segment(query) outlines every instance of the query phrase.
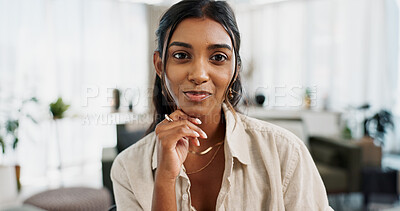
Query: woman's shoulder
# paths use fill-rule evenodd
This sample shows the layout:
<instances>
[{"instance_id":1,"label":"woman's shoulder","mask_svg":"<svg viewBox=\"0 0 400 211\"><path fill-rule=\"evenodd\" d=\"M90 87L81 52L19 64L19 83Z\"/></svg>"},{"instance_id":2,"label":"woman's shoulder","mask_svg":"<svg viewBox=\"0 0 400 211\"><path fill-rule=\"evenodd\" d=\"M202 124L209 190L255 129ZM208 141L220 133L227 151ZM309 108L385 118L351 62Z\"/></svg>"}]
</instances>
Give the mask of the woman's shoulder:
<instances>
[{"instance_id":1,"label":"woman's shoulder","mask_svg":"<svg viewBox=\"0 0 400 211\"><path fill-rule=\"evenodd\" d=\"M155 143L155 134L152 132L137 142L118 154L112 165L110 175L113 183L114 191L116 195L117 204L124 204L136 207L147 205L147 199L151 197L152 192L147 190L152 190L153 186L153 178L152 159Z\"/></svg>"},{"instance_id":2,"label":"woman's shoulder","mask_svg":"<svg viewBox=\"0 0 400 211\"><path fill-rule=\"evenodd\" d=\"M243 114L239 114L240 119L246 134L249 134L252 144L257 147L263 152L277 152L281 160L287 159L290 154L294 153L298 153L302 154L307 152L307 148L303 141L293 133L288 130L284 128L269 122L257 119Z\"/></svg>"},{"instance_id":3,"label":"woman's shoulder","mask_svg":"<svg viewBox=\"0 0 400 211\"><path fill-rule=\"evenodd\" d=\"M297 136L290 131L284 128L269 122L251 117L244 114L242 114L238 113L238 117L239 116L245 130L256 133L261 133L271 138L279 138L283 139L292 140L295 142L299 141L302 142Z\"/></svg>"},{"instance_id":4,"label":"woman's shoulder","mask_svg":"<svg viewBox=\"0 0 400 211\"><path fill-rule=\"evenodd\" d=\"M240 113L240 118L245 131L250 137L252 151L260 153L253 156L260 157L265 157L267 161L275 160L279 163L276 167L281 169L283 175L288 174L300 161L306 157L310 157L308 149L302 140L293 133L286 129L272 123L254 118L241 114ZM309 165L312 161L312 159L308 159L306 163L302 165ZM271 165L267 163L264 165Z\"/></svg>"}]
</instances>

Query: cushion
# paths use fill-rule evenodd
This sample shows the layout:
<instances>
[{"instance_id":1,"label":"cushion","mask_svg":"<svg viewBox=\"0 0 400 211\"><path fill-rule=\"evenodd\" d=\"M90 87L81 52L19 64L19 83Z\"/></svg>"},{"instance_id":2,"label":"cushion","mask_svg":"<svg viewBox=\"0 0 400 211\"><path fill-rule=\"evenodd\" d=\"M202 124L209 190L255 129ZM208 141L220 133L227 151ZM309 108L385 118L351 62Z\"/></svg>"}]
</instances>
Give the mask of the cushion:
<instances>
[{"instance_id":1,"label":"cushion","mask_svg":"<svg viewBox=\"0 0 400 211\"><path fill-rule=\"evenodd\" d=\"M329 165L336 166L340 165L340 157L337 151L337 150L330 148L326 146L320 145L316 145L311 148L311 152L315 161L318 162L320 162Z\"/></svg>"},{"instance_id":2,"label":"cushion","mask_svg":"<svg viewBox=\"0 0 400 211\"><path fill-rule=\"evenodd\" d=\"M84 210L87 211L94 211L107 210L111 205L111 198L110 194L107 190L103 189L97 189L81 187L74 188L63 188L45 191L37 194L25 200L23 204L29 204L45 210L72 211Z\"/></svg>"},{"instance_id":3,"label":"cushion","mask_svg":"<svg viewBox=\"0 0 400 211\"><path fill-rule=\"evenodd\" d=\"M348 178L346 173L346 169L331 166L324 163L322 163L316 162L316 165L319 172L323 181L328 192L332 193L333 192L342 192L347 191L348 183Z\"/></svg>"}]
</instances>

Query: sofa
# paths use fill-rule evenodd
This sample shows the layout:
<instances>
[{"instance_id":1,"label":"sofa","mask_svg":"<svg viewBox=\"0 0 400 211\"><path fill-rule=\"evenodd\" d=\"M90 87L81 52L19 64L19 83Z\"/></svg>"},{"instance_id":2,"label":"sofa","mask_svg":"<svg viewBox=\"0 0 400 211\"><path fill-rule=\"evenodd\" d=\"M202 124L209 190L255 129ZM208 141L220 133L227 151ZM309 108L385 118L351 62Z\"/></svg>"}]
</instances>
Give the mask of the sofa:
<instances>
[{"instance_id":1,"label":"sofa","mask_svg":"<svg viewBox=\"0 0 400 211\"><path fill-rule=\"evenodd\" d=\"M343 140L339 138L318 136L310 136L309 141L310 151L315 163L324 183L328 193L342 193L359 192L361 189L362 151L360 146L354 144L349 141Z\"/></svg>"}]
</instances>

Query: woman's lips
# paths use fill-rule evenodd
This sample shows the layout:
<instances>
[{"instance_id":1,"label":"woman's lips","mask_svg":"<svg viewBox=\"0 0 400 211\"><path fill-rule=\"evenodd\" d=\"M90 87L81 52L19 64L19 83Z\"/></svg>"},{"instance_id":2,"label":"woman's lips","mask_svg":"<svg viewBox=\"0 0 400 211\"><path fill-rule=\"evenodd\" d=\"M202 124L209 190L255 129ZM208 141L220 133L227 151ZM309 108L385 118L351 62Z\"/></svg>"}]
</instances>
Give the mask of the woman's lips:
<instances>
[{"instance_id":1,"label":"woman's lips","mask_svg":"<svg viewBox=\"0 0 400 211\"><path fill-rule=\"evenodd\" d=\"M185 91L184 94L188 100L195 102L200 102L206 99L211 96L211 93L203 91Z\"/></svg>"}]
</instances>

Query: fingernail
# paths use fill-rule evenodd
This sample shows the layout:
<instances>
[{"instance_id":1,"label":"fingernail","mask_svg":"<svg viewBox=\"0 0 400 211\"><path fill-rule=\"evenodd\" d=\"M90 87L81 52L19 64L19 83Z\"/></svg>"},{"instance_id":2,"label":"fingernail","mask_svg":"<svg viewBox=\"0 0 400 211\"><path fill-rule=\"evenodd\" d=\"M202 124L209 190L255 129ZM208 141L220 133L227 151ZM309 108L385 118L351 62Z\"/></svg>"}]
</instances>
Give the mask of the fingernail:
<instances>
[{"instance_id":1,"label":"fingernail","mask_svg":"<svg viewBox=\"0 0 400 211\"><path fill-rule=\"evenodd\" d=\"M201 120L197 118L195 118L196 123L201 124L202 124Z\"/></svg>"},{"instance_id":2,"label":"fingernail","mask_svg":"<svg viewBox=\"0 0 400 211\"><path fill-rule=\"evenodd\" d=\"M197 142L197 146L200 146L200 141L197 139L196 138Z\"/></svg>"},{"instance_id":3,"label":"fingernail","mask_svg":"<svg viewBox=\"0 0 400 211\"><path fill-rule=\"evenodd\" d=\"M203 131L201 129L201 132L204 138L207 139L207 134Z\"/></svg>"},{"instance_id":4,"label":"fingernail","mask_svg":"<svg viewBox=\"0 0 400 211\"><path fill-rule=\"evenodd\" d=\"M196 136L197 137L201 136L199 134L199 132L198 134L195 130L194 133Z\"/></svg>"}]
</instances>

